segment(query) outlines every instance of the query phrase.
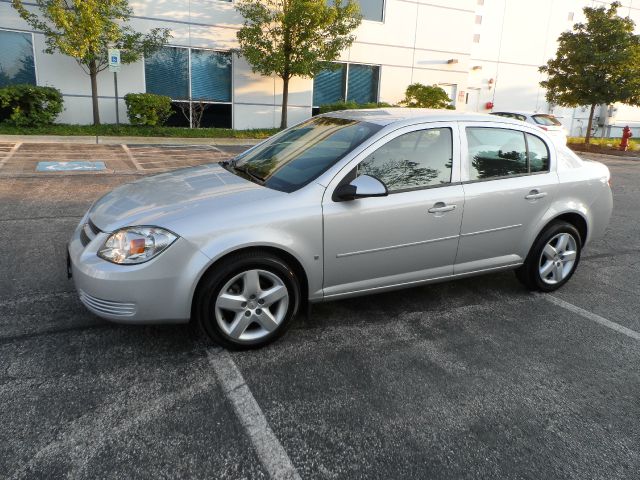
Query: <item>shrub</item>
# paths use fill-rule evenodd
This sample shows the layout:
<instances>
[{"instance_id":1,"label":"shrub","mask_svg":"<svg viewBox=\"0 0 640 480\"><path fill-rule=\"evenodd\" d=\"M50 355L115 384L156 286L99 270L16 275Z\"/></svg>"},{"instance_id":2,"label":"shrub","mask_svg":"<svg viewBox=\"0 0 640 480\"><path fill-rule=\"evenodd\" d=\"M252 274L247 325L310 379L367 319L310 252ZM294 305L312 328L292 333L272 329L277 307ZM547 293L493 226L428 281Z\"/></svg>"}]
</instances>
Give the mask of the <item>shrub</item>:
<instances>
[{"instance_id":1,"label":"shrub","mask_svg":"<svg viewBox=\"0 0 640 480\"><path fill-rule=\"evenodd\" d=\"M447 109L455 109L451 104L452 99L450 99L444 90L436 85L429 86L418 83L415 83L408 86L405 92L405 98L400 102L401 104L411 108L424 108Z\"/></svg>"},{"instance_id":2,"label":"shrub","mask_svg":"<svg viewBox=\"0 0 640 480\"><path fill-rule=\"evenodd\" d=\"M161 126L165 123L172 114L171 101L171 97L146 93L131 93L124 96L127 107L127 112L130 123L134 125Z\"/></svg>"},{"instance_id":3,"label":"shrub","mask_svg":"<svg viewBox=\"0 0 640 480\"><path fill-rule=\"evenodd\" d=\"M26 84L20 84L6 86L0 89L0 122L9 125L19 127L34 127L52 124L58 115L63 109L63 98L60 91L52 87L45 87Z\"/></svg>"},{"instance_id":4,"label":"shrub","mask_svg":"<svg viewBox=\"0 0 640 480\"><path fill-rule=\"evenodd\" d=\"M326 104L319 107L320 113L324 113L341 110L360 109L370 109L390 107L393 105L383 102L379 102L377 103L373 102L369 103L359 104L353 101L343 101L330 104Z\"/></svg>"}]
</instances>

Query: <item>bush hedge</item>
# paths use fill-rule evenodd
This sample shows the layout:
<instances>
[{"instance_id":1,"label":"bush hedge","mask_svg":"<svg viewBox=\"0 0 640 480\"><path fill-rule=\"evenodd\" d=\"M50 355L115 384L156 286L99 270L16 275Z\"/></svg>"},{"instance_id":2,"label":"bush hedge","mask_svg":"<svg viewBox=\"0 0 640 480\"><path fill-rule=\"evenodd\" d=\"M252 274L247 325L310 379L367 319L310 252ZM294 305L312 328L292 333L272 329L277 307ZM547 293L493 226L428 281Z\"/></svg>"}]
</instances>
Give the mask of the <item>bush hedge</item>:
<instances>
[{"instance_id":1,"label":"bush hedge","mask_svg":"<svg viewBox=\"0 0 640 480\"><path fill-rule=\"evenodd\" d=\"M0 89L0 123L17 127L38 127L52 124L63 109L63 98L60 91L52 87L45 87L26 84L20 84L6 86Z\"/></svg>"},{"instance_id":2,"label":"bush hedge","mask_svg":"<svg viewBox=\"0 0 640 480\"><path fill-rule=\"evenodd\" d=\"M359 104L353 101L343 101L329 104L321 105L319 108L320 113L326 113L334 111L342 110L359 109L370 109L391 107L393 106L389 104L384 102L379 102L377 103L373 102L369 103Z\"/></svg>"},{"instance_id":3,"label":"bush hedge","mask_svg":"<svg viewBox=\"0 0 640 480\"><path fill-rule=\"evenodd\" d=\"M450 99L444 89L436 85L429 86L418 83L410 84L406 89L405 98L399 103L410 108L455 109L454 105L451 105L452 99Z\"/></svg>"},{"instance_id":4,"label":"bush hedge","mask_svg":"<svg viewBox=\"0 0 640 480\"><path fill-rule=\"evenodd\" d=\"M132 125L159 126L163 126L173 112L171 106L171 97L147 93L129 93L124 97L127 108L127 112L129 120Z\"/></svg>"}]
</instances>

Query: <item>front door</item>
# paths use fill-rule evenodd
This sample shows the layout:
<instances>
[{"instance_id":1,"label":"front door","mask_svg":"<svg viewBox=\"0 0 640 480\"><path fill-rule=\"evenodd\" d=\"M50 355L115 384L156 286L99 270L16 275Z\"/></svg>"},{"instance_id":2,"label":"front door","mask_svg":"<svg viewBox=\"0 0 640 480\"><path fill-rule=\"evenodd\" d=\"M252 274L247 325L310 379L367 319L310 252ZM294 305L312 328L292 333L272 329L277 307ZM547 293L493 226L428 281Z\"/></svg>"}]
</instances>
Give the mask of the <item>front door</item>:
<instances>
[{"instance_id":1,"label":"front door","mask_svg":"<svg viewBox=\"0 0 640 480\"><path fill-rule=\"evenodd\" d=\"M464 203L463 187L459 184L459 138L456 124L440 124L407 127L399 130L372 145L348 167L349 174L340 175L329 185L323 201L324 231L324 295L328 297L368 290L412 283L431 278L450 276L453 272ZM337 186L363 174L373 176L384 182L389 191L389 196L340 201L332 200L332 194Z\"/></svg>"}]
</instances>

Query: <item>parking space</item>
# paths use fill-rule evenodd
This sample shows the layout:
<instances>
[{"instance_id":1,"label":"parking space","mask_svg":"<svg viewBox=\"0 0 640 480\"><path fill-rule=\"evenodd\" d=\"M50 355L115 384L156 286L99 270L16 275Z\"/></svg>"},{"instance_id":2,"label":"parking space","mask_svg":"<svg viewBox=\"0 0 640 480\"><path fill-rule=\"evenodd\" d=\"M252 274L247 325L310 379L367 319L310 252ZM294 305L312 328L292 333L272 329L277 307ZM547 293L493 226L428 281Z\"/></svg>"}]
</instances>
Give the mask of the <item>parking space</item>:
<instances>
[{"instance_id":1,"label":"parking space","mask_svg":"<svg viewBox=\"0 0 640 480\"><path fill-rule=\"evenodd\" d=\"M198 146L172 145L151 145L129 145L123 146L129 156L138 169L150 173L164 170L216 162L229 158L230 154L218 147L206 145Z\"/></svg>"},{"instance_id":2,"label":"parking space","mask_svg":"<svg viewBox=\"0 0 640 480\"><path fill-rule=\"evenodd\" d=\"M64 245L86 208L103 193L152 169L154 155L167 154L164 168L227 157L241 150L145 146L128 146L135 163L123 148L108 150L129 168L125 174L7 175L0 179L0 400L0 471L9 478L69 477L74 478L422 478L633 478L640 468L640 340L605 326L581 312L588 312L640 333L640 163L628 160L606 160L613 174L615 210L607 236L587 248L575 277L551 298L526 292L510 272L317 305L309 318L300 318L284 339L262 350L227 354L199 339L189 326L137 327L109 324L86 312L64 272Z\"/></svg>"},{"instance_id":3,"label":"parking space","mask_svg":"<svg viewBox=\"0 0 640 480\"><path fill-rule=\"evenodd\" d=\"M39 164L60 163L62 167L71 162L98 162L104 164L106 169L91 173L100 174L134 175L156 173L174 169L221 161L230 158L247 149L249 145L225 145L221 146L209 145L133 144L110 145L80 143L76 144L52 143L0 143L0 178L35 175L58 175L62 172L51 169L38 168ZM65 169L64 175L83 174L82 172Z\"/></svg>"}]
</instances>

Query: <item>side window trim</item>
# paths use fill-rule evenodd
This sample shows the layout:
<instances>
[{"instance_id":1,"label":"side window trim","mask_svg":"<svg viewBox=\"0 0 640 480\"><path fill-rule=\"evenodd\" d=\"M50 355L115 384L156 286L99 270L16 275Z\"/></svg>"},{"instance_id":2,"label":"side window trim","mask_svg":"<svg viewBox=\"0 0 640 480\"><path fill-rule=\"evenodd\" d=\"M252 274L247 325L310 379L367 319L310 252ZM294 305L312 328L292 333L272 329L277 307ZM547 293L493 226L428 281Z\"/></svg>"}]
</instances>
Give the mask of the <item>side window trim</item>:
<instances>
[{"instance_id":1,"label":"side window trim","mask_svg":"<svg viewBox=\"0 0 640 480\"><path fill-rule=\"evenodd\" d=\"M419 152L418 148L426 132L438 130L448 130L450 150L449 148L450 155L449 160L451 164L447 183L438 183L414 186L410 187L393 189L388 185L389 191L389 195L397 193L403 193L409 191L413 191L446 186L452 185L454 165L453 167L455 129L451 126L439 126L435 127L425 126L425 127L402 133L389 140L385 143L381 145L359 161L356 167L356 170L372 155L379 150L401 138L408 135L416 134L415 142L413 148L414 152ZM384 183L384 179L380 180Z\"/></svg>"},{"instance_id":2,"label":"side window trim","mask_svg":"<svg viewBox=\"0 0 640 480\"><path fill-rule=\"evenodd\" d=\"M553 170L552 165L552 150L544 139L537 135L525 129L514 128L514 125L498 123L494 125L489 125L477 122L460 122L459 127L459 133L461 145L460 161L461 163L461 175L459 184L466 184L508 179L526 176L535 175L548 174ZM481 179L470 179L470 168L471 164L469 156L469 148L467 128L487 128L509 130L515 131L523 134L526 149L527 167L528 172L520 174L493 177ZM532 136L540 140L547 150L548 160L548 169L535 172L531 172L531 167L529 143L528 136Z\"/></svg>"},{"instance_id":3,"label":"side window trim","mask_svg":"<svg viewBox=\"0 0 640 480\"><path fill-rule=\"evenodd\" d=\"M538 136L528 132L524 132L525 134L525 139L527 150L527 159L529 174L549 173L551 170L551 154L549 146L544 140ZM548 169L535 172L531 172L531 158L529 144L529 138L530 136L538 139L544 146L547 152L547 157L548 161L547 168Z\"/></svg>"},{"instance_id":4,"label":"side window trim","mask_svg":"<svg viewBox=\"0 0 640 480\"><path fill-rule=\"evenodd\" d=\"M417 123L412 125L404 126L388 132L383 136L377 139L357 154L346 163L339 168L328 183L325 198L331 199L334 190L344 182L356 168L358 164L362 161L370 154L392 140L406 133L421 130L443 128L450 128L452 135L452 166L451 183L440 185L431 186L426 188L435 188L457 186L462 185L462 169L464 163L461 156L463 142L460 122L456 121L436 121L434 122ZM420 187L417 189L424 189L424 187ZM396 192L389 192L390 195Z\"/></svg>"},{"instance_id":5,"label":"side window trim","mask_svg":"<svg viewBox=\"0 0 640 480\"><path fill-rule=\"evenodd\" d=\"M411 192L415 191L432 189L441 188L445 188L447 187L460 185L464 182L457 181L459 182L451 182L444 184L439 184L408 188L391 191L388 192L388 195L391 195Z\"/></svg>"}]
</instances>

